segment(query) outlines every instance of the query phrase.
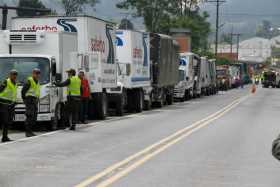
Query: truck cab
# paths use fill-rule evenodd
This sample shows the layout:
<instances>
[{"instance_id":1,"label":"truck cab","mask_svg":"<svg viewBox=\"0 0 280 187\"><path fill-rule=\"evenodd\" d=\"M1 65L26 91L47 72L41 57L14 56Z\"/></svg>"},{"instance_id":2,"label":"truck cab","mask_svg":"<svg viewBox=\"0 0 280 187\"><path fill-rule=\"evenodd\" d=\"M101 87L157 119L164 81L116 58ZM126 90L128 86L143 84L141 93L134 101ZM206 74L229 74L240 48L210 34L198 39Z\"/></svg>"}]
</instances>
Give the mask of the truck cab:
<instances>
[{"instance_id":1,"label":"truck cab","mask_svg":"<svg viewBox=\"0 0 280 187\"><path fill-rule=\"evenodd\" d=\"M13 54L9 55L0 55L0 80L4 80L6 78L7 74L11 69L15 69L18 71L18 75L17 79L18 85L17 104L15 108L15 121L25 121L25 107L22 100L21 95L21 90L23 85L26 81L28 76L30 76L33 69L37 68L41 70L41 76L39 81L41 86L41 94L38 107L39 112L38 117L38 121L51 121L53 117L51 110L51 106L57 99L57 91L51 90L49 87L55 75L52 74L52 67L55 62L55 57L51 56L41 55L34 55L18 54L14 55ZM51 100L51 95L53 96ZM56 98L55 101L53 98Z\"/></svg>"},{"instance_id":2,"label":"truck cab","mask_svg":"<svg viewBox=\"0 0 280 187\"><path fill-rule=\"evenodd\" d=\"M15 108L15 122L21 122L25 120L25 113L26 109L22 99L21 98L21 90L24 83L31 74L32 70L35 68L41 69L40 85L41 83L41 92L39 100L37 121L42 122L46 121L51 122L50 125L51 129L56 129L59 122L63 120L63 109L66 99L65 88L58 88L51 84L55 81L60 81L66 78L65 68L69 68L71 53L77 51L77 39L76 34L73 34L62 32L51 33L43 31L5 31L0 33L2 40L0 46L1 55L0 56L0 80L4 80L11 69L16 69L18 72L18 79L17 77L18 85L17 104Z\"/></svg>"},{"instance_id":3,"label":"truck cab","mask_svg":"<svg viewBox=\"0 0 280 187\"><path fill-rule=\"evenodd\" d=\"M227 65L219 65L221 66L217 66L217 79L219 90L226 91L230 89L231 87L231 79L230 75L229 66Z\"/></svg>"},{"instance_id":4,"label":"truck cab","mask_svg":"<svg viewBox=\"0 0 280 187\"><path fill-rule=\"evenodd\" d=\"M180 57L179 76L179 83L175 86L174 91L174 98L183 102L184 101L189 99L192 98L193 94L194 82L194 71L193 67L194 55L193 53L180 53Z\"/></svg>"}]
</instances>

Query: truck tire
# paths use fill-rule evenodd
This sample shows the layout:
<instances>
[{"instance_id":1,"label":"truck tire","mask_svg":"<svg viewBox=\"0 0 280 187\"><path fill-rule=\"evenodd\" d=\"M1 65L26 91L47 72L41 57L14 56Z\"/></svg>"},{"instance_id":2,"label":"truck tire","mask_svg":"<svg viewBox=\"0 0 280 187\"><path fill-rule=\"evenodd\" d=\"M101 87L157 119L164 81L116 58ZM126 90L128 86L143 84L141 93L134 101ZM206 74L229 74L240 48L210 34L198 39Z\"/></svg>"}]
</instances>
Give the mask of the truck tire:
<instances>
[{"instance_id":1,"label":"truck tire","mask_svg":"<svg viewBox=\"0 0 280 187\"><path fill-rule=\"evenodd\" d=\"M172 105L174 101L173 96L174 95L167 95L166 98L167 105ZM183 101L181 102L184 102L184 98L182 98Z\"/></svg>"},{"instance_id":2,"label":"truck tire","mask_svg":"<svg viewBox=\"0 0 280 187\"><path fill-rule=\"evenodd\" d=\"M50 131L54 131L58 129L64 129L65 127L66 119L63 118L65 118L64 111L64 105L61 103L59 103L56 105L54 117L50 123L49 128Z\"/></svg>"},{"instance_id":3,"label":"truck tire","mask_svg":"<svg viewBox=\"0 0 280 187\"><path fill-rule=\"evenodd\" d=\"M145 100L144 103L144 110L149 111L147 110L151 110L151 105L152 105L150 100Z\"/></svg>"},{"instance_id":4,"label":"truck tire","mask_svg":"<svg viewBox=\"0 0 280 187\"><path fill-rule=\"evenodd\" d=\"M99 93L97 94L96 107L96 115L97 119L104 120L107 116L108 106L107 97L106 93L102 92L104 93Z\"/></svg>"},{"instance_id":5,"label":"truck tire","mask_svg":"<svg viewBox=\"0 0 280 187\"><path fill-rule=\"evenodd\" d=\"M142 112L144 107L144 96L143 91L139 89L140 90L136 90L135 93L135 111L138 113Z\"/></svg>"},{"instance_id":6,"label":"truck tire","mask_svg":"<svg viewBox=\"0 0 280 187\"><path fill-rule=\"evenodd\" d=\"M184 99L186 101L188 101L190 97L190 91L189 90L185 90Z\"/></svg>"},{"instance_id":7,"label":"truck tire","mask_svg":"<svg viewBox=\"0 0 280 187\"><path fill-rule=\"evenodd\" d=\"M125 106L124 101L124 96L122 93L117 100L116 103L116 115L119 116L123 116L124 114L124 106L125 108L124 104Z\"/></svg>"},{"instance_id":8,"label":"truck tire","mask_svg":"<svg viewBox=\"0 0 280 187\"><path fill-rule=\"evenodd\" d=\"M144 110L148 111L146 110L151 110L152 106L152 104L151 99L152 101L152 97L153 96L149 95L149 100L144 100Z\"/></svg>"}]
</instances>

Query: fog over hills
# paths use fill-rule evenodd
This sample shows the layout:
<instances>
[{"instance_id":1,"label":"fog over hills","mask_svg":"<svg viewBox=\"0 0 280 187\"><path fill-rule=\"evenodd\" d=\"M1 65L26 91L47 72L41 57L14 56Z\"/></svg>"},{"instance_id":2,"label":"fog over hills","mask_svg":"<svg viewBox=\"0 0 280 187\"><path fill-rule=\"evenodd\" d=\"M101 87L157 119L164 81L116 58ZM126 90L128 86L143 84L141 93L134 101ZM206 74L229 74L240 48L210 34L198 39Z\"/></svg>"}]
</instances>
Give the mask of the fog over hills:
<instances>
[{"instance_id":1,"label":"fog over hills","mask_svg":"<svg viewBox=\"0 0 280 187\"><path fill-rule=\"evenodd\" d=\"M238 32L242 33L246 36L254 34L257 24L260 24L262 20L268 20L272 22L275 26L280 26L280 0L227 0L227 2L221 5L221 24L225 22L225 26L223 27L221 32L230 32L233 27L234 32ZM100 3L96 7L94 12L91 8L87 10L87 14L95 15L96 16L107 19L117 21L126 16L124 13L124 10L117 9L115 4L123 0L100 0ZM58 0L41 0L48 8L56 9L58 13L63 13L62 8ZM202 5L202 10L208 11L211 16L209 20L213 23L213 27L214 29L215 17L215 5L211 3L206 4ZM141 19L132 19L138 29L144 29ZM0 0L0 5L6 3L12 5L16 4L17 0Z\"/></svg>"}]
</instances>

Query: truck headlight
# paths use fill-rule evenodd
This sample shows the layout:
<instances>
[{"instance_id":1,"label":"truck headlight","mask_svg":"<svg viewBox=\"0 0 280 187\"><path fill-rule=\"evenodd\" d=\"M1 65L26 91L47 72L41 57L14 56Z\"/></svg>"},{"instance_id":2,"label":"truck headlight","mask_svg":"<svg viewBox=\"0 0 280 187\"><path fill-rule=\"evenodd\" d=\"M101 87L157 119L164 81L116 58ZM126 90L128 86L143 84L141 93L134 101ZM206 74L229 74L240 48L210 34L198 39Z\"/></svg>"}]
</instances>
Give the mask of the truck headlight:
<instances>
[{"instance_id":1,"label":"truck headlight","mask_svg":"<svg viewBox=\"0 0 280 187\"><path fill-rule=\"evenodd\" d=\"M40 107L39 111L42 112L49 112L50 110L50 105L40 105Z\"/></svg>"},{"instance_id":2,"label":"truck headlight","mask_svg":"<svg viewBox=\"0 0 280 187\"><path fill-rule=\"evenodd\" d=\"M40 104L47 105L51 104L50 103L50 96L48 95L40 99Z\"/></svg>"},{"instance_id":3,"label":"truck headlight","mask_svg":"<svg viewBox=\"0 0 280 187\"><path fill-rule=\"evenodd\" d=\"M48 95L40 99L39 110L41 112L49 112L50 110L50 96Z\"/></svg>"}]
</instances>

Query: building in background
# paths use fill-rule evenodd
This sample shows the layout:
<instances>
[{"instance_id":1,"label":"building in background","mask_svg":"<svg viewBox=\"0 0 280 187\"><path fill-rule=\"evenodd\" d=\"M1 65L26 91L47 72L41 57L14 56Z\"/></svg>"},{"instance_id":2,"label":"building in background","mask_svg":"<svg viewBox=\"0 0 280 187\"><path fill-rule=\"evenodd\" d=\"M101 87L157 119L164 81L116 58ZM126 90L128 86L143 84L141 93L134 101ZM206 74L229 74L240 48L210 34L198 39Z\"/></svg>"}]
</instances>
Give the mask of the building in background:
<instances>
[{"instance_id":1,"label":"building in background","mask_svg":"<svg viewBox=\"0 0 280 187\"><path fill-rule=\"evenodd\" d=\"M247 62L260 63L264 63L267 59L271 57L272 51L272 47L271 40L258 37L254 37L243 41L239 43L239 48L237 51L237 45L235 44L231 46L230 44L219 44L218 52L220 55L218 56L230 58L232 59L235 58L237 59L237 54L238 56L238 60ZM214 49L214 45L212 45L211 48Z\"/></svg>"},{"instance_id":2,"label":"building in background","mask_svg":"<svg viewBox=\"0 0 280 187\"><path fill-rule=\"evenodd\" d=\"M170 31L171 35L175 38L178 43L180 47L179 51L180 53L191 52L191 31L189 29L177 28L172 28L174 29L170 29Z\"/></svg>"},{"instance_id":3,"label":"building in background","mask_svg":"<svg viewBox=\"0 0 280 187\"><path fill-rule=\"evenodd\" d=\"M267 59L271 57L272 48L271 47L271 41L268 39L267 39L256 37L250 39L242 41L239 46L240 46L239 49L238 59L242 61L254 62L258 63L262 63L266 61Z\"/></svg>"}]
</instances>

